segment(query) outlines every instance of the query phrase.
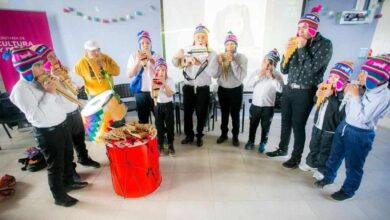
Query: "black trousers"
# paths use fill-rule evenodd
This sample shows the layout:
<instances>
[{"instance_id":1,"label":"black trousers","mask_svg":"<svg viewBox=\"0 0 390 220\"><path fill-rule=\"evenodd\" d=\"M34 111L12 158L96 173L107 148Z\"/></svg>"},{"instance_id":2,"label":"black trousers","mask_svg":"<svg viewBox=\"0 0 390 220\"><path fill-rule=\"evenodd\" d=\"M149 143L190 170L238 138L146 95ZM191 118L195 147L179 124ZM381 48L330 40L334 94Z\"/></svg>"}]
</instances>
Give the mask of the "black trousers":
<instances>
[{"instance_id":1,"label":"black trousers","mask_svg":"<svg viewBox=\"0 0 390 220\"><path fill-rule=\"evenodd\" d=\"M135 94L135 97L139 122L140 123L144 124L149 123L149 120L150 114L153 110L154 106L153 100L151 97L150 92L142 92Z\"/></svg>"},{"instance_id":2,"label":"black trousers","mask_svg":"<svg viewBox=\"0 0 390 220\"><path fill-rule=\"evenodd\" d=\"M197 118L197 137L199 138L203 137L203 131L207 116L210 99L210 90L209 86L196 87L196 94L194 90L194 86L184 85L183 88L183 95L184 117L184 132L187 137L194 138L193 123L192 117L195 110Z\"/></svg>"},{"instance_id":3,"label":"black trousers","mask_svg":"<svg viewBox=\"0 0 390 220\"><path fill-rule=\"evenodd\" d=\"M52 193L54 199L63 199L67 196L64 186L73 183L73 179L72 175L73 167L72 160L73 162L73 152L71 134L68 126L66 121L59 125L49 128L34 128L34 134L40 148L45 158L47 163L48 179L49 186Z\"/></svg>"},{"instance_id":4,"label":"black trousers","mask_svg":"<svg viewBox=\"0 0 390 220\"><path fill-rule=\"evenodd\" d=\"M321 173L325 173L326 161L328 160L330 153L331 150L334 133L327 132L319 129L315 126L313 126L311 139L310 142L310 146L309 144L310 151L306 158L306 164L312 167L317 168Z\"/></svg>"},{"instance_id":5,"label":"black trousers","mask_svg":"<svg viewBox=\"0 0 390 220\"><path fill-rule=\"evenodd\" d=\"M88 159L88 151L86 147L85 140L85 132L84 127L79 109L75 111L67 114L67 119L66 119L71 135L74 149L75 149L79 161L80 161Z\"/></svg>"},{"instance_id":6,"label":"black trousers","mask_svg":"<svg viewBox=\"0 0 390 220\"><path fill-rule=\"evenodd\" d=\"M240 123L240 111L242 103L243 95L243 86L241 85L234 88L226 88L219 86L218 89L218 96L219 102L221 109L222 120L221 121L221 126L222 136L227 136L228 131L229 115L231 115L232 121L232 134L234 138L238 138Z\"/></svg>"},{"instance_id":7,"label":"black trousers","mask_svg":"<svg viewBox=\"0 0 390 220\"><path fill-rule=\"evenodd\" d=\"M314 99L316 88L308 89L291 89L287 86L284 86L283 90L283 94L281 100L281 111L282 115L281 130L281 139L279 145L279 149L287 152L292 130L294 133L294 144L291 159L300 162L302 154L304 147L306 135L305 130L306 123L309 116L314 103L313 97Z\"/></svg>"},{"instance_id":8,"label":"black trousers","mask_svg":"<svg viewBox=\"0 0 390 220\"><path fill-rule=\"evenodd\" d=\"M256 133L259 123L261 123L261 139L260 143L262 143L266 144L268 141L268 136L270 128L274 113L274 107L269 107L267 106L263 107L257 106L252 104L249 110L250 118L249 140L250 142L254 143L255 141L255 137Z\"/></svg>"},{"instance_id":9,"label":"black trousers","mask_svg":"<svg viewBox=\"0 0 390 220\"><path fill-rule=\"evenodd\" d=\"M174 107L172 102L168 102L170 103L157 103L154 110L155 114L155 123L157 130L158 145L163 147L165 133L167 135L167 139L168 143L169 146L173 146L174 136Z\"/></svg>"}]
</instances>

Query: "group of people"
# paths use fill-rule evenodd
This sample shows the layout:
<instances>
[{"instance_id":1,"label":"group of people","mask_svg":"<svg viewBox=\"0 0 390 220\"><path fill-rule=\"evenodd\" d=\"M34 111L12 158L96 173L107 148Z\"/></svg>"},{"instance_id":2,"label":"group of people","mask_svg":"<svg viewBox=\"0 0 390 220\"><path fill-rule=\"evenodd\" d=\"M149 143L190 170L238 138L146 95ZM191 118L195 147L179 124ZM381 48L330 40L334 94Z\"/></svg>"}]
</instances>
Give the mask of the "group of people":
<instances>
[{"instance_id":1,"label":"group of people","mask_svg":"<svg viewBox=\"0 0 390 220\"><path fill-rule=\"evenodd\" d=\"M281 101L282 121L279 147L274 151L265 153L269 158L287 156L291 133L295 134L291 158L283 163L284 167L293 169L299 167L304 171L314 170L315 186L323 187L333 182L341 162L345 157L346 165L346 179L341 189L330 196L334 199L341 201L353 197L361 182L365 160L372 147L378 120L390 111L390 92L387 88L390 72L390 56L386 54L368 58L358 76L358 82L354 84L349 83L353 70L353 63L346 61L337 62L329 73L329 78L323 83L323 77L332 56L332 42L317 31L320 21L317 7L301 18L298 24L297 37L291 38L286 46L286 51L293 49L290 55L284 54L282 61L278 52L275 48L265 56L260 67L249 77L249 86L253 88L253 98L250 110L250 130L245 149L250 150L254 148L257 126L261 124L261 138L257 149L262 154L265 150L274 111L276 92L284 92ZM67 71L50 48L44 45L35 45L30 48L15 48L11 50L12 61L15 68L22 76L11 92L10 100L24 112L28 121L33 125L35 136L48 164L49 185L57 205L72 206L78 201L67 194L69 190L85 187L87 183L74 180L73 150L71 146L75 146L80 164L99 167L98 163L89 157L85 146L84 133L78 106L56 92L58 83L65 83L55 76ZM203 131L209 109L210 97L210 86L213 78L217 79L218 86L218 97L222 112L221 133L217 140L218 145L228 139L228 130L229 115L232 119L232 145L238 147L239 117L243 96L243 80L247 74L247 59L244 54L238 53L238 38L230 31L225 38L225 52L219 55L209 47L208 40L209 30L203 25L198 25L195 29L192 46L178 51L171 60L174 66L181 69L184 77L183 96L185 137L180 144L191 144L195 139L198 147L203 145ZM137 34L139 49L130 55L126 70L127 75L132 78L131 88L135 94L139 123L148 123L152 111L155 115L159 149L161 153L175 156L174 139L173 95L176 91L173 79L169 76L166 62L161 56L152 50L152 41L148 31L142 31ZM83 78L86 93L90 99L107 90L113 90L114 83L112 77L120 73L119 67L113 59L101 52L98 43L88 40L84 45L85 53L75 66L75 73ZM310 112L316 102L316 109L309 152L304 165L301 162L306 137L305 128ZM281 59L281 73L288 75L287 85L283 83L282 75L275 69ZM46 80L38 80L46 71L51 72L53 76L48 76ZM195 111L197 118L196 134L194 131L193 117ZM165 139L168 144L168 150L164 149Z\"/></svg>"}]
</instances>

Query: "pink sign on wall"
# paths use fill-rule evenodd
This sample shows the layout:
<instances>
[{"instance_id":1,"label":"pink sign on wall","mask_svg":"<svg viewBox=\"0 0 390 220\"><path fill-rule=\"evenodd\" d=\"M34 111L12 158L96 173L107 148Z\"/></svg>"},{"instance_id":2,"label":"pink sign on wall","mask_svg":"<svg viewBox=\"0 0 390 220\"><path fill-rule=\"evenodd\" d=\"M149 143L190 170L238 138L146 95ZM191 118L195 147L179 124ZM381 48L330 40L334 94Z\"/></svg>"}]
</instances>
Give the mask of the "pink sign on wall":
<instances>
[{"instance_id":1,"label":"pink sign on wall","mask_svg":"<svg viewBox=\"0 0 390 220\"><path fill-rule=\"evenodd\" d=\"M52 43L49 26L46 14L45 12L22 11L16 10L0 10L0 19L1 23L0 28L0 53L3 54L8 49L14 47L28 47L34 44L45 44L53 48ZM12 67L11 57L7 60L0 58L0 72L6 89L9 93L15 84L19 79L19 73Z\"/></svg>"}]
</instances>

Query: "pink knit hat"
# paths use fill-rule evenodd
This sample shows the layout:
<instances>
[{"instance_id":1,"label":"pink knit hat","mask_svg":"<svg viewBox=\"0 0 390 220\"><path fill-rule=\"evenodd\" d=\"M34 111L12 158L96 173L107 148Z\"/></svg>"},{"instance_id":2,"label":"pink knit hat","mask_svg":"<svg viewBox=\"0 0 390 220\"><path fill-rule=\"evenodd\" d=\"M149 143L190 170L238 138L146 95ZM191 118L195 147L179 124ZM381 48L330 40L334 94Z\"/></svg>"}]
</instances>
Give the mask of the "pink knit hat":
<instances>
[{"instance_id":1,"label":"pink knit hat","mask_svg":"<svg viewBox=\"0 0 390 220\"><path fill-rule=\"evenodd\" d=\"M49 47L43 44L35 44L37 45L33 45L29 48L34 51L39 55L40 55L45 63L47 61L47 57L50 52L53 52L53 50Z\"/></svg>"},{"instance_id":2,"label":"pink knit hat","mask_svg":"<svg viewBox=\"0 0 390 220\"><path fill-rule=\"evenodd\" d=\"M14 47L9 50L3 54L3 58L8 60L9 56L12 56L12 62L14 67L22 76L24 78L28 81L33 81L34 77L32 70L32 66L36 63L42 61L42 58L36 53L28 48L26 48Z\"/></svg>"},{"instance_id":3,"label":"pink knit hat","mask_svg":"<svg viewBox=\"0 0 390 220\"><path fill-rule=\"evenodd\" d=\"M341 91L348 82L350 77L353 73L353 63L349 61L342 61L337 63L336 63L334 67L330 70L330 72L329 76L334 75L338 76L339 78L336 84L336 88L334 88L338 91Z\"/></svg>"},{"instance_id":4,"label":"pink knit hat","mask_svg":"<svg viewBox=\"0 0 390 220\"><path fill-rule=\"evenodd\" d=\"M363 70L367 72L366 83L365 82L367 90L368 89L372 89L383 83L384 83L389 80L390 76L390 59L388 56L384 55L379 55L381 56L377 56L369 58L361 68Z\"/></svg>"},{"instance_id":5,"label":"pink knit hat","mask_svg":"<svg viewBox=\"0 0 390 220\"><path fill-rule=\"evenodd\" d=\"M319 13L322 8L322 5L320 4L311 9L311 13L308 13L303 16L298 23L307 23L309 27L308 31L311 37L313 37L316 35L319 23L320 23Z\"/></svg>"},{"instance_id":6,"label":"pink knit hat","mask_svg":"<svg viewBox=\"0 0 390 220\"><path fill-rule=\"evenodd\" d=\"M138 40L138 43L140 43L141 39L144 38L148 39L151 43L152 42L150 36L149 32L143 30L137 33Z\"/></svg>"}]
</instances>

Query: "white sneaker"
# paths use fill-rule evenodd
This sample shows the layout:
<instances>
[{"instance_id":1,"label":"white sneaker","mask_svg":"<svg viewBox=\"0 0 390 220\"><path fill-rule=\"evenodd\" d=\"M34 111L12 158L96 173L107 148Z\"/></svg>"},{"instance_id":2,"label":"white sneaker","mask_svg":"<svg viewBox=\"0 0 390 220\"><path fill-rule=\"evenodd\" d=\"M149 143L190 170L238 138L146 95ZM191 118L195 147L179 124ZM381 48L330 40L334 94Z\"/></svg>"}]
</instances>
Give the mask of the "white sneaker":
<instances>
[{"instance_id":1,"label":"white sneaker","mask_svg":"<svg viewBox=\"0 0 390 220\"><path fill-rule=\"evenodd\" d=\"M321 181L324 177L324 176L321 172L317 171L315 171L313 175L313 176L316 180Z\"/></svg>"},{"instance_id":2,"label":"white sneaker","mask_svg":"<svg viewBox=\"0 0 390 220\"><path fill-rule=\"evenodd\" d=\"M307 172L307 171L311 171L313 172L317 171L317 169L310 166L305 163L304 164L300 164L299 167L300 170Z\"/></svg>"}]
</instances>

